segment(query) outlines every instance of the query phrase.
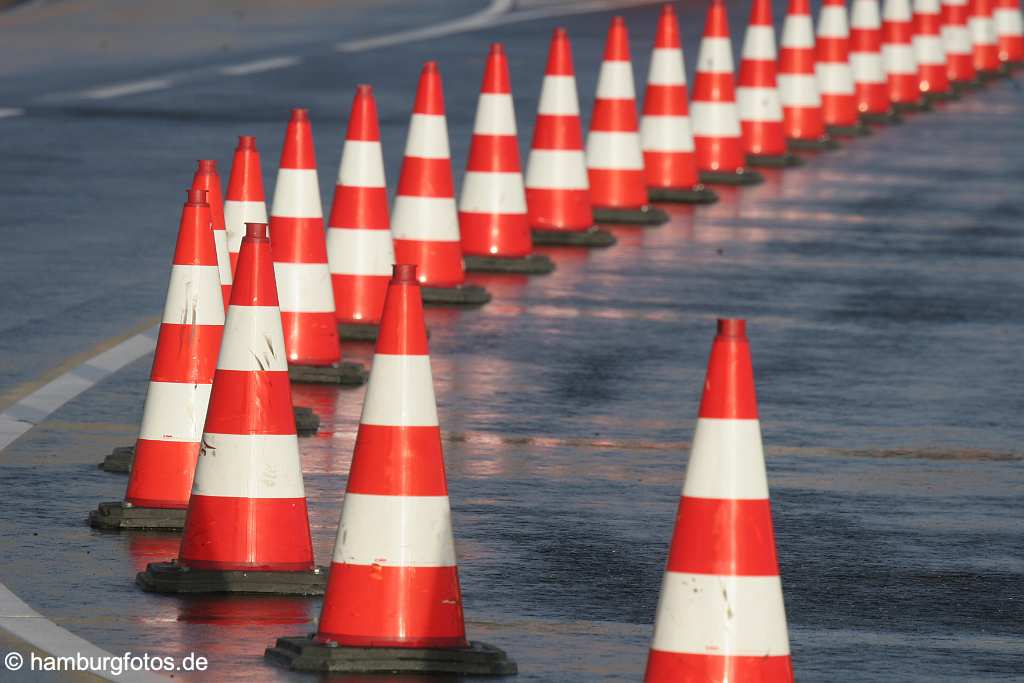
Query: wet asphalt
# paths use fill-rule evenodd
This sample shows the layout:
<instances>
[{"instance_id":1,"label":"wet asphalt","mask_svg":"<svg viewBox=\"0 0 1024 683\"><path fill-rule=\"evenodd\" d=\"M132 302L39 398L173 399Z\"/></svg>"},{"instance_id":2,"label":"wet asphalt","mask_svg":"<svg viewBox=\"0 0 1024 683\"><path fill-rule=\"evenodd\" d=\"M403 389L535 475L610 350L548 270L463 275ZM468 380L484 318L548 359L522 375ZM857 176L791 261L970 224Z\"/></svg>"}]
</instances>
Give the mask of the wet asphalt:
<instances>
[{"instance_id":1,"label":"wet asphalt","mask_svg":"<svg viewBox=\"0 0 1024 683\"><path fill-rule=\"evenodd\" d=\"M428 323L469 636L504 647L518 663L523 681L627 681L640 679L716 316L748 317L794 666L800 681L1004 681L1024 677L1024 454L1020 446L1024 385L1019 357L1024 311L1021 229L1024 215L1024 99L1019 76L815 157L802 168L767 172L763 186L720 190L721 202L707 207L668 207L673 220L662 228L612 228L620 244L608 250L547 249L558 270L545 277L478 276L495 300L480 310L430 309ZM0 253L0 389L4 391L160 311L181 197L197 157L217 157L226 178L235 134L256 134L269 198L289 106L311 108L325 204L329 204L353 85L371 81L377 92L389 181L396 180L419 63L436 57L445 79L454 164L461 177L487 43L501 39L508 48L525 159L552 20L541 20L363 54L310 56L302 69L197 82L175 89L97 103L52 105L24 118L0 121L3 249ZM95 469L103 453L135 438L150 361L144 358L73 401L0 455L0 579L49 618L110 651L208 656L216 679L176 674L176 680L261 681L317 680L266 666L260 655L276 637L312 631L318 599L172 598L144 594L132 585L133 572L176 553L175 535L95 533L83 521L97 502L122 497L126 478ZM322 419L321 433L301 442L317 559L330 556L364 390L295 386L295 403L313 406ZM609 12L568 18L585 117L589 112ZM642 89L657 8L627 9L637 79ZM689 68L695 62L704 2L680 10ZM345 355L369 363L372 347L351 343ZM733 8L734 49L746 9Z\"/></svg>"}]
</instances>

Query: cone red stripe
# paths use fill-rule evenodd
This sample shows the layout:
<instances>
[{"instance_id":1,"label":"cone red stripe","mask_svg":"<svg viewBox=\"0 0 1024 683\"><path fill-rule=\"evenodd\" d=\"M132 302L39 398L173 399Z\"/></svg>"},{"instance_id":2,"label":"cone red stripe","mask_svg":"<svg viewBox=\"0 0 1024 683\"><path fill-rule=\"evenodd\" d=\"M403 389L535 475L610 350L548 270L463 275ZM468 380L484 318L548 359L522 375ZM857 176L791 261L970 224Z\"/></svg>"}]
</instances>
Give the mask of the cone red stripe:
<instances>
[{"instance_id":1,"label":"cone red stripe","mask_svg":"<svg viewBox=\"0 0 1024 683\"><path fill-rule=\"evenodd\" d=\"M590 168L589 173L589 179L592 197L601 197L601 206L622 207L637 206L647 204L647 197L645 175L644 170L615 170Z\"/></svg>"},{"instance_id":2,"label":"cone red stripe","mask_svg":"<svg viewBox=\"0 0 1024 683\"><path fill-rule=\"evenodd\" d=\"M214 374L223 331L223 325L181 325L162 323L160 328L150 377L151 381L193 383L211 383Z\"/></svg>"},{"instance_id":3,"label":"cone red stripe","mask_svg":"<svg viewBox=\"0 0 1024 683\"><path fill-rule=\"evenodd\" d=\"M383 306L387 283L390 279L390 275L358 275L333 273L332 277L337 319L346 322L356 322L377 323Z\"/></svg>"},{"instance_id":4,"label":"cone red stripe","mask_svg":"<svg viewBox=\"0 0 1024 683\"><path fill-rule=\"evenodd\" d=\"M724 78L717 74L706 75L698 72L692 95L693 101L716 102L724 100L732 101L735 97L734 85L731 75Z\"/></svg>"},{"instance_id":5,"label":"cone red stripe","mask_svg":"<svg viewBox=\"0 0 1024 683\"><path fill-rule=\"evenodd\" d=\"M582 150L583 139L578 117L572 116L562 116L538 114L532 145L532 149L557 150Z\"/></svg>"},{"instance_id":6,"label":"cone red stripe","mask_svg":"<svg viewBox=\"0 0 1024 683\"><path fill-rule=\"evenodd\" d=\"M262 277L257 271L254 261L258 259L265 259L268 264L272 263L271 249L269 239L254 240L252 246L248 253L248 264L239 257L232 289L232 298L230 302L232 306L279 306L275 279L271 277Z\"/></svg>"},{"instance_id":7,"label":"cone red stripe","mask_svg":"<svg viewBox=\"0 0 1024 683\"><path fill-rule=\"evenodd\" d=\"M306 109L292 109L292 118L288 125L288 130L286 134L281 159L280 168L313 170L317 168L315 158L311 127Z\"/></svg>"},{"instance_id":8,"label":"cone red stripe","mask_svg":"<svg viewBox=\"0 0 1024 683\"><path fill-rule=\"evenodd\" d=\"M635 100L607 99L600 99L596 102L591 124L591 131L607 131L611 132L626 131L636 131L638 127L638 120Z\"/></svg>"},{"instance_id":9,"label":"cone red stripe","mask_svg":"<svg viewBox=\"0 0 1024 683\"><path fill-rule=\"evenodd\" d=\"M454 191L450 158L440 159L412 157L406 156L403 163L397 191L397 195L449 198L454 196Z\"/></svg>"},{"instance_id":10,"label":"cone red stripe","mask_svg":"<svg viewBox=\"0 0 1024 683\"><path fill-rule=\"evenodd\" d=\"M372 93L372 87L368 85L358 85L347 127L345 139L355 141L365 141L380 142L380 133L376 103Z\"/></svg>"},{"instance_id":11,"label":"cone red stripe","mask_svg":"<svg viewBox=\"0 0 1024 683\"><path fill-rule=\"evenodd\" d=\"M463 250L465 254L485 256L490 255L500 255L507 258L526 256L533 251L532 242L529 231L529 222L526 213L480 213L460 211L459 216Z\"/></svg>"},{"instance_id":12,"label":"cone red stripe","mask_svg":"<svg viewBox=\"0 0 1024 683\"><path fill-rule=\"evenodd\" d=\"M237 570L294 571L313 569L311 540L309 534L296 534L295 529L309 529L306 502L304 498L250 498L210 496L195 494L191 498L186 520L186 530L195 530L184 535L178 559L179 563L190 568L228 571Z\"/></svg>"},{"instance_id":13,"label":"cone red stripe","mask_svg":"<svg viewBox=\"0 0 1024 683\"><path fill-rule=\"evenodd\" d=\"M739 77L737 85L741 87L775 87L776 83L776 65L774 61L745 59L742 63Z\"/></svg>"},{"instance_id":14,"label":"cone red stripe","mask_svg":"<svg viewBox=\"0 0 1024 683\"><path fill-rule=\"evenodd\" d=\"M571 49L565 28L558 27L554 30L546 64L545 75L554 76L574 76L574 72Z\"/></svg>"},{"instance_id":15,"label":"cone red stripe","mask_svg":"<svg viewBox=\"0 0 1024 683\"><path fill-rule=\"evenodd\" d=\"M687 96L687 89L685 85L657 85L649 84L647 88L644 102L643 115L670 116L684 116L688 115Z\"/></svg>"},{"instance_id":16,"label":"cone red stripe","mask_svg":"<svg viewBox=\"0 0 1024 683\"><path fill-rule=\"evenodd\" d=\"M329 227L339 228L390 230L387 200L387 189L383 187L377 188L357 187L338 185L335 190Z\"/></svg>"},{"instance_id":17,"label":"cone red stripe","mask_svg":"<svg viewBox=\"0 0 1024 683\"><path fill-rule=\"evenodd\" d=\"M526 188L527 200L530 211L530 222L533 227L574 231L585 231L593 226L593 219L589 189L562 190L556 189Z\"/></svg>"},{"instance_id":18,"label":"cone red stripe","mask_svg":"<svg viewBox=\"0 0 1024 683\"><path fill-rule=\"evenodd\" d=\"M521 168L519 156L518 142L515 136L483 135L474 135L472 139L469 158L466 171L489 172L520 172Z\"/></svg>"},{"instance_id":19,"label":"cone red stripe","mask_svg":"<svg viewBox=\"0 0 1024 683\"><path fill-rule=\"evenodd\" d=\"M364 424L360 424L355 449L356 453L368 452L373 458L354 458L346 489L350 493L403 496L446 496L447 490L439 428L435 426L422 426L400 427Z\"/></svg>"},{"instance_id":20,"label":"cone red stripe","mask_svg":"<svg viewBox=\"0 0 1024 683\"><path fill-rule=\"evenodd\" d=\"M882 37L879 29L869 29L851 28L850 33L850 43L853 51L858 52L880 52L882 44Z\"/></svg>"},{"instance_id":21,"label":"cone red stripe","mask_svg":"<svg viewBox=\"0 0 1024 683\"><path fill-rule=\"evenodd\" d=\"M340 360L339 344L337 340L337 317L333 305L329 311L281 311L281 317L289 363L316 366L324 366L336 363ZM333 340L329 344L324 340Z\"/></svg>"},{"instance_id":22,"label":"cone red stripe","mask_svg":"<svg viewBox=\"0 0 1024 683\"><path fill-rule=\"evenodd\" d=\"M811 75L815 74L816 57L813 49L782 47L780 51L780 68L787 74L806 74Z\"/></svg>"},{"instance_id":23,"label":"cone red stripe","mask_svg":"<svg viewBox=\"0 0 1024 683\"><path fill-rule=\"evenodd\" d=\"M208 204L192 204L186 203L183 209L172 265L186 265L218 266L217 255L212 233L210 208Z\"/></svg>"},{"instance_id":24,"label":"cone red stripe","mask_svg":"<svg viewBox=\"0 0 1024 683\"><path fill-rule=\"evenodd\" d=\"M412 356L423 356L429 353L425 327L412 322L412 326L407 326L409 320L422 320L422 303L420 291L416 286L393 284L389 290L392 302L391 311L385 311L375 349L376 354Z\"/></svg>"},{"instance_id":25,"label":"cone red stripe","mask_svg":"<svg viewBox=\"0 0 1024 683\"><path fill-rule=\"evenodd\" d=\"M272 237L272 248L275 262L312 263L325 263L327 256L323 232L323 218L298 218L279 216L271 216L270 233Z\"/></svg>"},{"instance_id":26,"label":"cone red stripe","mask_svg":"<svg viewBox=\"0 0 1024 683\"><path fill-rule=\"evenodd\" d=\"M761 655L743 656L725 656L709 654L671 653L651 650L645 681L654 682L692 681L696 683L700 681L756 681L760 683L790 683L795 679L790 656L765 656Z\"/></svg>"},{"instance_id":27,"label":"cone red stripe","mask_svg":"<svg viewBox=\"0 0 1024 683\"><path fill-rule=\"evenodd\" d=\"M751 576L773 576L779 574L772 527L769 500L739 500L685 497L681 499L677 514L676 525L667 566L668 571L704 574ZM744 530L740 544L734 546L736 539L730 532L731 528Z\"/></svg>"},{"instance_id":28,"label":"cone red stripe","mask_svg":"<svg viewBox=\"0 0 1024 683\"><path fill-rule=\"evenodd\" d=\"M913 23L909 22L888 21L883 23L886 42L902 44L911 43L914 33Z\"/></svg>"},{"instance_id":29,"label":"cone red stripe","mask_svg":"<svg viewBox=\"0 0 1024 683\"><path fill-rule=\"evenodd\" d=\"M239 144L235 151L229 182L226 200L237 201L264 201L264 192L262 179L260 171L259 158L255 145L255 139L251 136L240 136Z\"/></svg>"},{"instance_id":30,"label":"cone red stripe","mask_svg":"<svg viewBox=\"0 0 1024 683\"><path fill-rule=\"evenodd\" d=\"M413 114L439 115L444 117L445 113L443 90L440 74L437 68L436 62L427 62L422 70L413 110Z\"/></svg>"},{"instance_id":31,"label":"cone red stripe","mask_svg":"<svg viewBox=\"0 0 1024 683\"><path fill-rule=\"evenodd\" d=\"M319 639L331 639L344 646L401 647L432 647L441 648L462 647L466 645L457 567L405 567L332 563L318 634ZM408 601L408 595L424 597ZM358 625L358 632L353 632L353 625ZM400 639L391 634L404 634Z\"/></svg>"},{"instance_id":32,"label":"cone red stripe","mask_svg":"<svg viewBox=\"0 0 1024 683\"><path fill-rule=\"evenodd\" d=\"M745 340L715 340L712 348L699 415L702 418L735 419L758 419L758 413L748 345Z\"/></svg>"},{"instance_id":33,"label":"cone red stripe","mask_svg":"<svg viewBox=\"0 0 1024 683\"><path fill-rule=\"evenodd\" d=\"M459 241L433 241L400 239L396 238L394 244L396 263L418 263L421 282L434 287L450 287L461 285L465 280L465 274L462 264L462 249Z\"/></svg>"},{"instance_id":34,"label":"cone red stripe","mask_svg":"<svg viewBox=\"0 0 1024 683\"><path fill-rule=\"evenodd\" d=\"M210 405L237 406L235 410L211 410L207 416L205 431L224 434L277 434L284 435L295 434L295 424L291 401L290 385L287 371L263 371L257 372L217 369L214 377ZM242 409L250 405L255 409Z\"/></svg>"},{"instance_id":35,"label":"cone red stripe","mask_svg":"<svg viewBox=\"0 0 1024 683\"><path fill-rule=\"evenodd\" d=\"M138 507L183 509L187 507L200 444L195 442L166 441L140 438L136 441L133 468L137 473L130 480L124 500Z\"/></svg>"}]
</instances>

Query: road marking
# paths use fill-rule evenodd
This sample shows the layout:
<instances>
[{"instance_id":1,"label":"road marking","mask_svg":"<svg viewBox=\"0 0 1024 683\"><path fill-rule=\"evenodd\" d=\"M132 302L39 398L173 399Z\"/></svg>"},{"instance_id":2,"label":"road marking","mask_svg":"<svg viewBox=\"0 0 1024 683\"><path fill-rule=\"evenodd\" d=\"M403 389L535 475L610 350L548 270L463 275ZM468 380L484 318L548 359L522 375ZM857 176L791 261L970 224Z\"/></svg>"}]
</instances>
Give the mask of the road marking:
<instances>
[{"instance_id":1,"label":"road marking","mask_svg":"<svg viewBox=\"0 0 1024 683\"><path fill-rule=\"evenodd\" d=\"M241 76L295 66L302 62L302 58L291 56L281 56L222 67L218 69L219 73L230 76Z\"/></svg>"},{"instance_id":2,"label":"road marking","mask_svg":"<svg viewBox=\"0 0 1024 683\"><path fill-rule=\"evenodd\" d=\"M358 52L446 36L480 29L492 24L495 18L508 12L514 5L514 0L493 0L487 8L461 18L419 28L369 38L338 43L335 47L337 51L349 53Z\"/></svg>"},{"instance_id":3,"label":"road marking","mask_svg":"<svg viewBox=\"0 0 1024 683\"><path fill-rule=\"evenodd\" d=\"M0 108L0 119L6 118L10 118L20 116L25 114L24 110L19 108Z\"/></svg>"},{"instance_id":4,"label":"road marking","mask_svg":"<svg viewBox=\"0 0 1024 683\"><path fill-rule=\"evenodd\" d=\"M106 86L81 92L80 96L90 99L102 100L166 89L174 85L174 81L165 78L150 79Z\"/></svg>"}]
</instances>

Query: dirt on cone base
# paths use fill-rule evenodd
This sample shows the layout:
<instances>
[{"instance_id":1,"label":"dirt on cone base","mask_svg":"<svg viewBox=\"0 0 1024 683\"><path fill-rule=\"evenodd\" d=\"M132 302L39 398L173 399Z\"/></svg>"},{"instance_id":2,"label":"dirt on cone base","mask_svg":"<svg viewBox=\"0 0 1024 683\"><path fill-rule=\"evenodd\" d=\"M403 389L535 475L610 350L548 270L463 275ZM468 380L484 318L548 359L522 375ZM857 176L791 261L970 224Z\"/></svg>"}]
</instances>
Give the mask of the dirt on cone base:
<instances>
[{"instance_id":1,"label":"dirt on cone base","mask_svg":"<svg viewBox=\"0 0 1024 683\"><path fill-rule=\"evenodd\" d=\"M765 168L785 168L802 166L805 163L803 159L797 155L792 153L787 153L778 155L758 154L747 154L747 162L749 166Z\"/></svg>"},{"instance_id":2,"label":"dirt on cone base","mask_svg":"<svg viewBox=\"0 0 1024 683\"><path fill-rule=\"evenodd\" d=\"M637 209L624 209L608 207L593 207L593 214L595 222L600 223L633 225L657 226L667 222L670 218L665 211L651 205L645 205Z\"/></svg>"},{"instance_id":3,"label":"dirt on cone base","mask_svg":"<svg viewBox=\"0 0 1024 683\"><path fill-rule=\"evenodd\" d=\"M701 171L699 175L702 183L714 185L715 184L734 186L747 186L759 184L763 182L764 178L760 173L746 169L740 169L736 171Z\"/></svg>"},{"instance_id":4,"label":"dirt on cone base","mask_svg":"<svg viewBox=\"0 0 1024 683\"><path fill-rule=\"evenodd\" d=\"M360 363L344 361L334 365L324 366L289 365L288 371L290 380L294 383L323 384L330 384L344 386L360 386L366 382L368 375L366 368Z\"/></svg>"},{"instance_id":5,"label":"dirt on cone base","mask_svg":"<svg viewBox=\"0 0 1024 683\"><path fill-rule=\"evenodd\" d=\"M183 508L154 508L134 506L120 501L100 503L97 509L90 512L88 522L91 527L102 530L141 529L179 531L183 529L187 510Z\"/></svg>"},{"instance_id":6,"label":"dirt on cone base","mask_svg":"<svg viewBox=\"0 0 1024 683\"><path fill-rule=\"evenodd\" d=\"M371 342L376 341L379 333L379 325L368 323L338 323L338 333L340 338L344 341L366 341Z\"/></svg>"},{"instance_id":7,"label":"dirt on cone base","mask_svg":"<svg viewBox=\"0 0 1024 683\"><path fill-rule=\"evenodd\" d=\"M482 287L475 285L460 285L453 287L435 287L421 286L423 305L482 306L491 300L491 294Z\"/></svg>"},{"instance_id":8,"label":"dirt on cone base","mask_svg":"<svg viewBox=\"0 0 1024 683\"><path fill-rule=\"evenodd\" d=\"M832 151L837 150L841 147L838 142L827 135L814 139L799 139L793 138L787 139L787 145L790 150L797 151Z\"/></svg>"},{"instance_id":9,"label":"dirt on cone base","mask_svg":"<svg viewBox=\"0 0 1024 683\"><path fill-rule=\"evenodd\" d=\"M464 255L464 264L466 271L477 272L508 273L519 274L547 274L553 272L556 264L548 257L540 254L530 254L519 258L505 258L485 256L469 255Z\"/></svg>"},{"instance_id":10,"label":"dirt on cone base","mask_svg":"<svg viewBox=\"0 0 1024 683\"><path fill-rule=\"evenodd\" d=\"M648 196L651 202L677 203L710 204L718 201L719 197L715 192L699 184L688 188L654 187L648 187Z\"/></svg>"},{"instance_id":11,"label":"dirt on cone base","mask_svg":"<svg viewBox=\"0 0 1024 683\"><path fill-rule=\"evenodd\" d=\"M613 246L618 241L609 231L593 226L584 231L556 230L537 228L532 228L532 238L535 246L559 246L592 247L603 248Z\"/></svg>"},{"instance_id":12,"label":"dirt on cone base","mask_svg":"<svg viewBox=\"0 0 1024 683\"><path fill-rule=\"evenodd\" d=\"M314 570L288 571L199 570L184 567L173 562L150 563L145 571L137 573L136 584L146 592L170 594L209 594L218 593L319 596L325 593L329 569L325 567L318 567Z\"/></svg>"},{"instance_id":13,"label":"dirt on cone base","mask_svg":"<svg viewBox=\"0 0 1024 683\"><path fill-rule=\"evenodd\" d=\"M518 667L502 649L472 640L466 648L402 648L341 646L330 642L321 644L308 637L280 637L274 646L265 650L265 658L269 661L297 671L362 673L423 674L441 674L487 676L503 676L518 674Z\"/></svg>"}]
</instances>

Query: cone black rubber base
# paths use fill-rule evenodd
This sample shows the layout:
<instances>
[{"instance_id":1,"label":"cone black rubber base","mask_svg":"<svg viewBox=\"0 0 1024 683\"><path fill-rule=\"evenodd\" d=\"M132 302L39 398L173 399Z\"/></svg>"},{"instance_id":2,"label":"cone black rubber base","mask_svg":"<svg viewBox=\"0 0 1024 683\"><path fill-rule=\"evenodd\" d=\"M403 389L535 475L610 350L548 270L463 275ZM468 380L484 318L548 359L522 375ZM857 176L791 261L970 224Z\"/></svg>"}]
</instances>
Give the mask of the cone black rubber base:
<instances>
[{"instance_id":1,"label":"cone black rubber base","mask_svg":"<svg viewBox=\"0 0 1024 683\"><path fill-rule=\"evenodd\" d=\"M787 140L787 145L791 151L830 151L839 149L840 145L837 141L826 135L820 138L814 139L795 139L791 138Z\"/></svg>"},{"instance_id":2,"label":"cone black rubber base","mask_svg":"<svg viewBox=\"0 0 1024 683\"><path fill-rule=\"evenodd\" d=\"M826 129L830 136L841 137L862 137L872 134L871 129L864 123L859 121L853 125L833 126L827 126Z\"/></svg>"},{"instance_id":3,"label":"cone black rubber base","mask_svg":"<svg viewBox=\"0 0 1024 683\"><path fill-rule=\"evenodd\" d=\"M163 530L183 530L185 521L186 509L152 508L128 505L121 501L100 503L97 509L90 512L88 521L91 527L102 530L140 529Z\"/></svg>"},{"instance_id":4,"label":"cone black rubber base","mask_svg":"<svg viewBox=\"0 0 1024 683\"><path fill-rule=\"evenodd\" d=\"M958 94L963 94L980 89L983 85L980 79L975 78L969 81L955 81L950 84L953 91Z\"/></svg>"},{"instance_id":5,"label":"cone black rubber base","mask_svg":"<svg viewBox=\"0 0 1024 683\"><path fill-rule=\"evenodd\" d=\"M113 449L98 465L99 468L107 472L129 474L134 457L134 446L120 446Z\"/></svg>"},{"instance_id":6,"label":"cone black rubber base","mask_svg":"<svg viewBox=\"0 0 1024 683\"><path fill-rule=\"evenodd\" d=\"M292 382L314 384L333 384L345 386L358 386L363 384L367 381L368 373L364 366L360 363L348 362L343 361L335 365L323 366L289 365L289 377Z\"/></svg>"},{"instance_id":7,"label":"cone black rubber base","mask_svg":"<svg viewBox=\"0 0 1024 683\"><path fill-rule=\"evenodd\" d=\"M455 649L427 648L379 648L340 646L332 643L322 644L315 642L311 636L278 638L274 647L265 649L265 658L269 661L297 671L322 672L414 674L439 674L489 676L515 675L518 666L499 648L472 640L468 647Z\"/></svg>"},{"instance_id":8,"label":"cone black rubber base","mask_svg":"<svg viewBox=\"0 0 1024 683\"><path fill-rule=\"evenodd\" d=\"M925 100L930 104L960 100L961 96L952 89L946 92L931 92L924 94Z\"/></svg>"},{"instance_id":9,"label":"cone black rubber base","mask_svg":"<svg viewBox=\"0 0 1024 683\"><path fill-rule=\"evenodd\" d=\"M716 192L699 184L685 188L648 187L648 199L653 202L676 203L707 204L717 202L719 198Z\"/></svg>"},{"instance_id":10,"label":"cone black rubber base","mask_svg":"<svg viewBox=\"0 0 1024 683\"><path fill-rule=\"evenodd\" d=\"M547 256L540 254L531 254L520 258L501 258L471 255L464 256L465 271L480 272L523 274L547 274L554 271L555 265Z\"/></svg>"},{"instance_id":11,"label":"cone black rubber base","mask_svg":"<svg viewBox=\"0 0 1024 683\"><path fill-rule=\"evenodd\" d=\"M659 225L669 221L669 216L665 211L651 205L645 205L637 209L622 209L610 207L593 207L594 222L601 223L639 225Z\"/></svg>"},{"instance_id":12,"label":"cone black rubber base","mask_svg":"<svg viewBox=\"0 0 1024 683\"><path fill-rule=\"evenodd\" d=\"M614 245L618 240L608 231L595 226L583 231L552 230L533 228L532 233L533 245L538 246L569 246L602 248Z\"/></svg>"},{"instance_id":13,"label":"cone black rubber base","mask_svg":"<svg viewBox=\"0 0 1024 683\"><path fill-rule=\"evenodd\" d=\"M758 172L743 168L736 171L701 171L699 175L701 182L707 184L717 184L735 186L748 186L758 184L764 182L764 177Z\"/></svg>"},{"instance_id":14,"label":"cone black rubber base","mask_svg":"<svg viewBox=\"0 0 1024 683\"><path fill-rule=\"evenodd\" d=\"M169 594L200 594L223 593L315 596L324 595L329 570L323 566L311 571L222 571L187 569L174 562L148 563L146 571L137 573L136 584L146 592Z\"/></svg>"},{"instance_id":15,"label":"cone black rubber base","mask_svg":"<svg viewBox=\"0 0 1024 683\"><path fill-rule=\"evenodd\" d=\"M803 159L795 154L790 153L776 155L762 154L747 154L747 164L754 167L771 168L782 168L802 166L805 163Z\"/></svg>"},{"instance_id":16,"label":"cone black rubber base","mask_svg":"<svg viewBox=\"0 0 1024 683\"><path fill-rule=\"evenodd\" d=\"M1001 64L996 70L979 71L977 74L979 79L983 82L988 82L1011 76L1010 68L1006 64Z\"/></svg>"},{"instance_id":17,"label":"cone black rubber base","mask_svg":"<svg viewBox=\"0 0 1024 683\"><path fill-rule=\"evenodd\" d=\"M860 114L861 121L867 124L877 125L898 124L904 123L902 117L891 109L883 113L865 112Z\"/></svg>"},{"instance_id":18,"label":"cone black rubber base","mask_svg":"<svg viewBox=\"0 0 1024 683\"><path fill-rule=\"evenodd\" d=\"M926 112L932 110L932 107L926 100L922 99L915 102L896 102L892 103L893 110L899 114L907 113Z\"/></svg>"},{"instance_id":19,"label":"cone black rubber base","mask_svg":"<svg viewBox=\"0 0 1024 683\"><path fill-rule=\"evenodd\" d=\"M464 284L454 287L433 287L425 286L421 287L422 301L426 305L475 306L482 306L491 300L491 294L481 286Z\"/></svg>"},{"instance_id":20,"label":"cone black rubber base","mask_svg":"<svg viewBox=\"0 0 1024 683\"><path fill-rule=\"evenodd\" d=\"M320 420L319 416L315 414L311 408L303 406L293 406L293 412L296 423L296 428L298 436L311 436L316 434L319 429L320 424Z\"/></svg>"},{"instance_id":21,"label":"cone black rubber base","mask_svg":"<svg viewBox=\"0 0 1024 683\"><path fill-rule=\"evenodd\" d=\"M376 341L379 333L379 325L375 324L339 323L337 327L339 336L344 341Z\"/></svg>"}]
</instances>

